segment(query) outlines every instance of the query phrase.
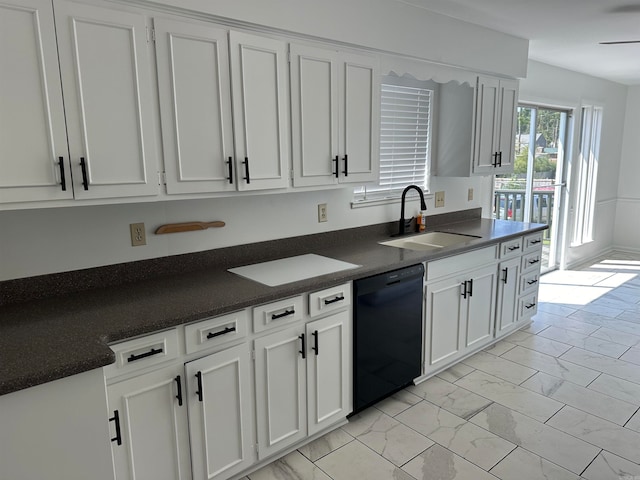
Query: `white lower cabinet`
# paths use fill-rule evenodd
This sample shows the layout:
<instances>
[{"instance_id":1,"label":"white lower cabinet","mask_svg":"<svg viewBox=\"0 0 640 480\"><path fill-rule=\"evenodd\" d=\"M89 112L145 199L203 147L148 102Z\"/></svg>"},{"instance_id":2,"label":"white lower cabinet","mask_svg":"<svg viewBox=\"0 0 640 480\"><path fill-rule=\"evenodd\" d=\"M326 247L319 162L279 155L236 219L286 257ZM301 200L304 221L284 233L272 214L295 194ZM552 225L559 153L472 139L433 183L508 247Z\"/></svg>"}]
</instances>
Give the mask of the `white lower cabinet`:
<instances>
[{"instance_id":1,"label":"white lower cabinet","mask_svg":"<svg viewBox=\"0 0 640 480\"><path fill-rule=\"evenodd\" d=\"M348 393L351 386L351 363L349 359L351 344L350 312L344 311L307 323L292 326L286 329L255 340L256 360L256 399L258 446L258 456L261 460L308 436L316 433L345 417L351 410Z\"/></svg>"},{"instance_id":2,"label":"white lower cabinet","mask_svg":"<svg viewBox=\"0 0 640 480\"><path fill-rule=\"evenodd\" d=\"M498 294L496 324L496 336L501 336L512 330L515 326L517 322L517 309L518 294L520 279L520 257L516 257L500 263L499 268Z\"/></svg>"},{"instance_id":3,"label":"white lower cabinet","mask_svg":"<svg viewBox=\"0 0 640 480\"><path fill-rule=\"evenodd\" d=\"M204 479L227 478L247 468L255 461L253 446L253 403L250 379L250 352L247 344L242 344L184 364L187 381L187 389L193 477L198 480Z\"/></svg>"}]
</instances>

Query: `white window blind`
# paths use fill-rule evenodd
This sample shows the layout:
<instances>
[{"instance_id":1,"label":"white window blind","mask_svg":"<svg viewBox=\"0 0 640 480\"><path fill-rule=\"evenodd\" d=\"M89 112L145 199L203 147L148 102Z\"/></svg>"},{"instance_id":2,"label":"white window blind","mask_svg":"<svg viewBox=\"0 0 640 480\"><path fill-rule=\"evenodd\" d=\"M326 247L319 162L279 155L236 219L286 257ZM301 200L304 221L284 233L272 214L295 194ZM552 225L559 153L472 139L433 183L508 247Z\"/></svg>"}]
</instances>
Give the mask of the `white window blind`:
<instances>
[{"instance_id":1,"label":"white window blind","mask_svg":"<svg viewBox=\"0 0 640 480\"><path fill-rule=\"evenodd\" d=\"M429 89L387 84L382 83L381 88L380 172L379 185L361 187L355 191L355 201L376 200L384 198L398 198L406 186L414 184L426 190L431 152L431 126L433 91Z\"/></svg>"}]
</instances>

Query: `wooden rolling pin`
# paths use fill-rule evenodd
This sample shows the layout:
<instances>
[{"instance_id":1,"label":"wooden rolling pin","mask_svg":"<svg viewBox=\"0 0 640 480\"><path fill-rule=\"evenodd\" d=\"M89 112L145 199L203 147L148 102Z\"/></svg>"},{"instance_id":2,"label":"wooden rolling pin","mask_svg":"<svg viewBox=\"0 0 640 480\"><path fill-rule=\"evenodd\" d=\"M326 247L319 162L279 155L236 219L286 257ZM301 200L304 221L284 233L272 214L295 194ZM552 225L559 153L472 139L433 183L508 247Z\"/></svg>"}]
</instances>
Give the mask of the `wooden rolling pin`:
<instances>
[{"instance_id":1,"label":"wooden rolling pin","mask_svg":"<svg viewBox=\"0 0 640 480\"><path fill-rule=\"evenodd\" d=\"M205 230L209 228L217 228L225 226L225 222L221 221L213 221L211 222L194 222L178 223L162 225L156 229L155 234L162 234L184 232L188 231Z\"/></svg>"}]
</instances>

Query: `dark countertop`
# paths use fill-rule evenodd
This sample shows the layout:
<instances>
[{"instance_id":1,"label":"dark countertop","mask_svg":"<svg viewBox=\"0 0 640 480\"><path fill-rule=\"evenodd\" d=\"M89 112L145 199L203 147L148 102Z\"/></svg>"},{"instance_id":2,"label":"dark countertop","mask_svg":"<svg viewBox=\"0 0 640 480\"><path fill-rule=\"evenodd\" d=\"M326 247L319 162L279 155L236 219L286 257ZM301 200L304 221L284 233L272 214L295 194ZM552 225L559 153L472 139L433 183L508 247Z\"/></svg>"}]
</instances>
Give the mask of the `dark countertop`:
<instances>
[{"instance_id":1,"label":"dark countertop","mask_svg":"<svg viewBox=\"0 0 640 480\"><path fill-rule=\"evenodd\" d=\"M114 363L115 358L109 343L199 320L301 293L313 291L398 268L457 254L521 235L547 229L546 225L476 218L455 223L443 224L433 230L480 236L466 243L435 251L421 252L380 245L379 241L389 240L388 227L374 226L229 248L208 252L208 262L202 262L203 256L198 257L200 269L167 275L0 306L0 395L26 388ZM228 268L296 255L313 253L360 265L362 267L275 287L269 287L227 272ZM189 263L189 257L177 256L173 261Z\"/></svg>"}]
</instances>

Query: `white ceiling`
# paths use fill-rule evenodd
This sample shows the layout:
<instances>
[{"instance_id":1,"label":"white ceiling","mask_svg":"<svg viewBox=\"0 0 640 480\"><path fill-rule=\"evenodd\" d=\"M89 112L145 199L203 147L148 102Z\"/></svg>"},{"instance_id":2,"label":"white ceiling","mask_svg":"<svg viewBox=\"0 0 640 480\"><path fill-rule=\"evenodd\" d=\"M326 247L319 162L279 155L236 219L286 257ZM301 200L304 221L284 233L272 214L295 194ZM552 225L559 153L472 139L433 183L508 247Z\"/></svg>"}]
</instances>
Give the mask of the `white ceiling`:
<instances>
[{"instance_id":1,"label":"white ceiling","mask_svg":"<svg viewBox=\"0 0 640 480\"><path fill-rule=\"evenodd\" d=\"M640 0L395 0L530 40L529 58L535 60L629 85L640 85L640 43L621 45L599 45L603 41L640 40Z\"/></svg>"}]
</instances>

